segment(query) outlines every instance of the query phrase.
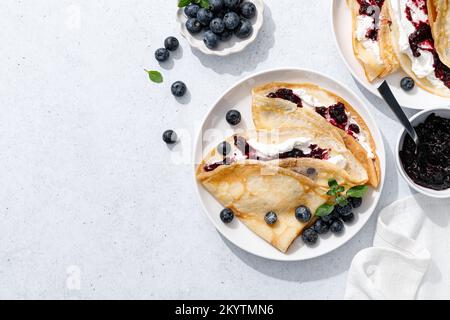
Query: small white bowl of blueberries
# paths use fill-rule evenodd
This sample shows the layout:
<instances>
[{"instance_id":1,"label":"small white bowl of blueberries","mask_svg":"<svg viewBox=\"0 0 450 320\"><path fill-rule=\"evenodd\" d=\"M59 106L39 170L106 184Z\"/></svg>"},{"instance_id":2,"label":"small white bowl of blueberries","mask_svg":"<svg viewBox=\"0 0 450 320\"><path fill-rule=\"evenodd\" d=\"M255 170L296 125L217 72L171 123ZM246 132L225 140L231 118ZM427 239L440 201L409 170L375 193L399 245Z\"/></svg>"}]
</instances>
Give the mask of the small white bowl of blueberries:
<instances>
[{"instance_id":1,"label":"small white bowl of blueberries","mask_svg":"<svg viewBox=\"0 0 450 320\"><path fill-rule=\"evenodd\" d=\"M208 55L225 56L242 51L252 42L255 40L263 23L263 18L264 4L262 0L177 0L179 8L176 16L180 26L182 36L186 38L189 44L193 47Z\"/></svg>"}]
</instances>

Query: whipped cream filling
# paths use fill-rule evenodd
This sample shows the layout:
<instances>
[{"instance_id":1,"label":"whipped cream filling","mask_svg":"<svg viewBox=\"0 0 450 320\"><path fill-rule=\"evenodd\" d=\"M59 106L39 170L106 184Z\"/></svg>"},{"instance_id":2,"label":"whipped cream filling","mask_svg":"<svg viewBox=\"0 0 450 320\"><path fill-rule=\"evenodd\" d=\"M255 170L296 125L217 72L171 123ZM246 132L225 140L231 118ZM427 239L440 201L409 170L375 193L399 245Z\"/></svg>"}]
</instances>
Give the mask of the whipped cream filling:
<instances>
[{"instance_id":1,"label":"whipped cream filling","mask_svg":"<svg viewBox=\"0 0 450 320\"><path fill-rule=\"evenodd\" d=\"M399 43L398 43L400 51L408 56L412 64L412 70L418 78L426 78L431 82L433 86L441 88L447 88L442 81L435 76L434 58L432 52L419 48L420 57L415 57L409 43L409 36L414 33L416 29L413 23L429 23L428 14L426 13L418 6L419 2L411 0L391 0L391 5L398 22L399 30ZM410 9L412 22L407 18L407 9Z\"/></svg>"},{"instance_id":2,"label":"whipped cream filling","mask_svg":"<svg viewBox=\"0 0 450 320\"><path fill-rule=\"evenodd\" d=\"M275 144L268 144L259 142L255 139L249 139L248 144L254 148L254 149L262 154L272 157L278 156L279 154L291 151L295 148L301 150L305 154L310 154L312 150L311 151L310 145L312 144L311 139L303 137L299 137L297 138L292 138L285 141L281 143Z\"/></svg>"},{"instance_id":3,"label":"whipped cream filling","mask_svg":"<svg viewBox=\"0 0 450 320\"><path fill-rule=\"evenodd\" d=\"M381 58L379 42L371 39L367 37L368 31L376 29L374 17L369 16L365 15L360 15L357 17L356 36L357 40L363 44L364 48L372 52L376 59L378 64L382 64L383 62Z\"/></svg>"},{"instance_id":4,"label":"whipped cream filling","mask_svg":"<svg viewBox=\"0 0 450 320\"><path fill-rule=\"evenodd\" d=\"M324 106L324 104L320 102L317 98L307 93L306 90L302 89L294 89L293 92L296 95L302 100L302 105L308 107L313 108L317 107Z\"/></svg>"},{"instance_id":5,"label":"whipped cream filling","mask_svg":"<svg viewBox=\"0 0 450 320\"><path fill-rule=\"evenodd\" d=\"M334 164L340 168L343 169L345 168L347 164L347 160L341 155L335 155L337 156L330 157L327 161Z\"/></svg>"}]
</instances>

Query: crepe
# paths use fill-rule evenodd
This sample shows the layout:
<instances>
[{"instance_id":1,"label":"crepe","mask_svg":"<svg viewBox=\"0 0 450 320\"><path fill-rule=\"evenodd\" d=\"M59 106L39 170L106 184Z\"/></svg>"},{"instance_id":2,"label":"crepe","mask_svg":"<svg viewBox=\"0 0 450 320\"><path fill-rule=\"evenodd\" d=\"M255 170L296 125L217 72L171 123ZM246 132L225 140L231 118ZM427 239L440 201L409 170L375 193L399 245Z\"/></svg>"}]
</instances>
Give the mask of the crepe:
<instances>
[{"instance_id":1,"label":"crepe","mask_svg":"<svg viewBox=\"0 0 450 320\"><path fill-rule=\"evenodd\" d=\"M408 0L390 0L385 2L389 10L392 19L392 24L391 28L392 32L393 47L402 68L410 77L414 79L416 84L423 89L433 94L450 98L450 88L446 86L442 80L437 78L435 72L425 75L418 76L414 70L412 59L414 58L411 48L408 44L409 35L402 34L403 27L401 23L401 15L403 11L399 7L400 4L404 4ZM436 45L437 58L432 62L434 67L438 65L449 72L448 67L445 63L448 59L441 60L441 56L446 56L447 44L447 40L442 39L442 31L440 31L444 23L438 21L442 21L437 19L438 15L435 13L440 12L439 17L441 17L446 10L441 9L445 7L442 2L426 0L416 0L419 5L427 6L428 16L428 22L421 22L422 24L429 25L432 29L432 37L431 41ZM429 49L420 52L422 57L426 52L434 53L434 49ZM435 17L437 22L432 27L431 22ZM427 14L421 13L422 16Z\"/></svg>"},{"instance_id":2,"label":"crepe","mask_svg":"<svg viewBox=\"0 0 450 320\"><path fill-rule=\"evenodd\" d=\"M323 136L327 136L345 145L345 146L358 162L363 165L368 175L369 182L372 186L377 187L380 181L380 163L376 151L375 143L368 127L362 118L348 102L334 94L318 86L311 84L298 84L274 82L253 89L253 104L252 108L254 124L257 129L272 130L282 128L299 128L319 132ZM360 133L355 137L344 130L331 124L327 119L317 113L315 108L322 106L328 107L339 102L343 104L349 119L356 123L360 129ZM284 88L292 90L301 96L303 107L298 107L298 105L292 102L278 98L268 98L267 95L278 90Z\"/></svg>"},{"instance_id":3,"label":"crepe","mask_svg":"<svg viewBox=\"0 0 450 320\"><path fill-rule=\"evenodd\" d=\"M450 0L428 0L428 8L430 24L432 28L433 37L435 41L435 47L438 54L442 62L448 66L450 66Z\"/></svg>"},{"instance_id":4,"label":"crepe","mask_svg":"<svg viewBox=\"0 0 450 320\"><path fill-rule=\"evenodd\" d=\"M394 72L398 69L399 65L397 58L392 47L389 12L385 4L381 8L374 6L378 11L374 10L373 16L360 15L360 5L357 0L346 0L351 10L352 18L352 41L354 53L356 57L360 62L364 69L366 77L370 83L377 78L382 78ZM376 39L367 38L363 28L363 35L359 29L360 19L372 19L372 16L378 20L378 25L373 25L377 34Z\"/></svg>"}]
</instances>

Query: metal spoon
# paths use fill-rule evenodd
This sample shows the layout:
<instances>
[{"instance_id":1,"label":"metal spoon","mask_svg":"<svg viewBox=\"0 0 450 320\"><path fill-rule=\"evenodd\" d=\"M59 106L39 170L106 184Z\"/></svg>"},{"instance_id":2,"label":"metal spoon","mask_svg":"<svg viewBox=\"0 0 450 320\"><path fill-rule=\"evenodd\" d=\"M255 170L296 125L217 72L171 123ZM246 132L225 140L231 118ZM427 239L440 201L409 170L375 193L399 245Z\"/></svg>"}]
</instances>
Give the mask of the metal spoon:
<instances>
[{"instance_id":1,"label":"metal spoon","mask_svg":"<svg viewBox=\"0 0 450 320\"><path fill-rule=\"evenodd\" d=\"M385 101L396 116L399 121L403 125L407 132L416 144L416 151L417 153L417 148L419 141L418 135L396 99L393 94L387 82L383 80L383 82L378 88L378 90Z\"/></svg>"}]
</instances>

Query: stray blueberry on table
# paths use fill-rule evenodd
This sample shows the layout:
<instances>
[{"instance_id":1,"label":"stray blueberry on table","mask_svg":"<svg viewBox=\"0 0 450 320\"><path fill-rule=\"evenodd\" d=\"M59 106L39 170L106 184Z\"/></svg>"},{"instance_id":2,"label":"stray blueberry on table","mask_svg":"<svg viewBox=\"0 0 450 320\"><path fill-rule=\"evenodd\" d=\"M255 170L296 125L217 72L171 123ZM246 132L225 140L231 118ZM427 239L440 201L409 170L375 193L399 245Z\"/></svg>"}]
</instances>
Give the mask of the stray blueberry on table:
<instances>
[{"instance_id":1,"label":"stray blueberry on table","mask_svg":"<svg viewBox=\"0 0 450 320\"><path fill-rule=\"evenodd\" d=\"M210 10L202 8L198 11L197 16L197 18L200 23L205 26L210 24L210 23L214 17L213 13Z\"/></svg>"},{"instance_id":2,"label":"stray blueberry on table","mask_svg":"<svg viewBox=\"0 0 450 320\"><path fill-rule=\"evenodd\" d=\"M164 44L165 48L170 51L175 51L179 46L179 42L177 38L173 37L169 37L165 39Z\"/></svg>"},{"instance_id":3,"label":"stray blueberry on table","mask_svg":"<svg viewBox=\"0 0 450 320\"><path fill-rule=\"evenodd\" d=\"M224 7L224 1L222 0L209 0L209 9L214 13L220 13Z\"/></svg>"},{"instance_id":4,"label":"stray blueberry on table","mask_svg":"<svg viewBox=\"0 0 450 320\"><path fill-rule=\"evenodd\" d=\"M362 198L348 197L350 198L347 198L348 201L350 205L354 208L359 208L362 204Z\"/></svg>"},{"instance_id":5,"label":"stray blueberry on table","mask_svg":"<svg viewBox=\"0 0 450 320\"><path fill-rule=\"evenodd\" d=\"M184 96L187 90L186 84L181 81L176 81L176 82L172 84L171 89L172 94L177 97L181 97Z\"/></svg>"},{"instance_id":6,"label":"stray blueberry on table","mask_svg":"<svg viewBox=\"0 0 450 320\"><path fill-rule=\"evenodd\" d=\"M234 214L232 210L228 208L224 208L220 213L220 219L225 223L230 223L233 219L234 218Z\"/></svg>"},{"instance_id":7,"label":"stray blueberry on table","mask_svg":"<svg viewBox=\"0 0 450 320\"><path fill-rule=\"evenodd\" d=\"M239 15L234 12L230 12L226 14L225 14L223 18L224 24L225 22L225 27L229 30L233 30L237 28L239 26L240 20Z\"/></svg>"},{"instance_id":8,"label":"stray blueberry on table","mask_svg":"<svg viewBox=\"0 0 450 320\"><path fill-rule=\"evenodd\" d=\"M317 242L318 238L318 233L312 228L307 228L309 229L305 229L302 234L302 239L306 245L313 245Z\"/></svg>"},{"instance_id":9,"label":"stray blueberry on table","mask_svg":"<svg viewBox=\"0 0 450 320\"><path fill-rule=\"evenodd\" d=\"M202 29L202 24L195 18L191 18L187 20L186 25L187 30L192 34L196 34L200 32Z\"/></svg>"},{"instance_id":10,"label":"stray blueberry on table","mask_svg":"<svg viewBox=\"0 0 450 320\"><path fill-rule=\"evenodd\" d=\"M218 18L215 18L211 21L210 26L211 31L217 34L219 34L223 33L225 29L225 25L222 19Z\"/></svg>"},{"instance_id":11,"label":"stray blueberry on table","mask_svg":"<svg viewBox=\"0 0 450 320\"><path fill-rule=\"evenodd\" d=\"M187 17L192 18L196 18L197 14L200 9L200 6L196 4L189 4L189 5L185 7L184 12Z\"/></svg>"},{"instance_id":12,"label":"stray blueberry on table","mask_svg":"<svg viewBox=\"0 0 450 320\"><path fill-rule=\"evenodd\" d=\"M319 219L314 223L313 228L318 234L324 234L328 232L329 228L329 224L325 222L321 219Z\"/></svg>"},{"instance_id":13,"label":"stray blueberry on table","mask_svg":"<svg viewBox=\"0 0 450 320\"><path fill-rule=\"evenodd\" d=\"M404 91L409 91L413 89L415 85L415 84L414 80L410 77L405 77L403 78L402 78L400 83L401 87Z\"/></svg>"},{"instance_id":14,"label":"stray blueberry on table","mask_svg":"<svg viewBox=\"0 0 450 320\"><path fill-rule=\"evenodd\" d=\"M205 32L203 40L204 44L210 49L214 49L218 46L219 40L219 36L212 31L210 30L209 30Z\"/></svg>"},{"instance_id":15,"label":"stray blueberry on table","mask_svg":"<svg viewBox=\"0 0 450 320\"><path fill-rule=\"evenodd\" d=\"M311 219L312 215L311 211L308 207L304 206L300 206L296 208L295 213L295 217L301 222L307 222Z\"/></svg>"},{"instance_id":16,"label":"stray blueberry on table","mask_svg":"<svg viewBox=\"0 0 450 320\"><path fill-rule=\"evenodd\" d=\"M338 234L342 233L344 229L344 225L342 221L340 220L333 220L333 221L330 226L330 231L333 233Z\"/></svg>"},{"instance_id":17,"label":"stray blueberry on table","mask_svg":"<svg viewBox=\"0 0 450 320\"><path fill-rule=\"evenodd\" d=\"M224 156L228 155L231 151L231 146L228 142L224 141L220 143L217 148L218 153Z\"/></svg>"},{"instance_id":18,"label":"stray blueberry on table","mask_svg":"<svg viewBox=\"0 0 450 320\"><path fill-rule=\"evenodd\" d=\"M240 123L241 121L241 115L239 111L235 110L231 110L227 112L226 117L226 121L231 125L236 125Z\"/></svg>"},{"instance_id":19,"label":"stray blueberry on table","mask_svg":"<svg viewBox=\"0 0 450 320\"><path fill-rule=\"evenodd\" d=\"M249 2L245 2L240 5L241 14L242 16L248 19L250 19L254 17L256 13L256 7L253 3Z\"/></svg>"},{"instance_id":20,"label":"stray blueberry on table","mask_svg":"<svg viewBox=\"0 0 450 320\"><path fill-rule=\"evenodd\" d=\"M235 35L239 38L243 39L248 37L252 34L253 30L253 29L252 25L250 21L246 19L241 19L241 20L238 26L235 31Z\"/></svg>"},{"instance_id":21,"label":"stray blueberry on table","mask_svg":"<svg viewBox=\"0 0 450 320\"><path fill-rule=\"evenodd\" d=\"M265 222L269 225L273 225L274 224L277 222L277 216L275 212L271 211L267 213L264 218Z\"/></svg>"},{"instance_id":22,"label":"stray blueberry on table","mask_svg":"<svg viewBox=\"0 0 450 320\"><path fill-rule=\"evenodd\" d=\"M173 144L177 142L178 138L176 133L172 130L166 130L163 134L163 136L162 137L164 142L168 144Z\"/></svg>"},{"instance_id":23,"label":"stray blueberry on table","mask_svg":"<svg viewBox=\"0 0 450 320\"><path fill-rule=\"evenodd\" d=\"M166 61L168 59L170 55L169 51L165 48L160 48L155 51L155 57L157 61L162 62Z\"/></svg>"}]
</instances>

